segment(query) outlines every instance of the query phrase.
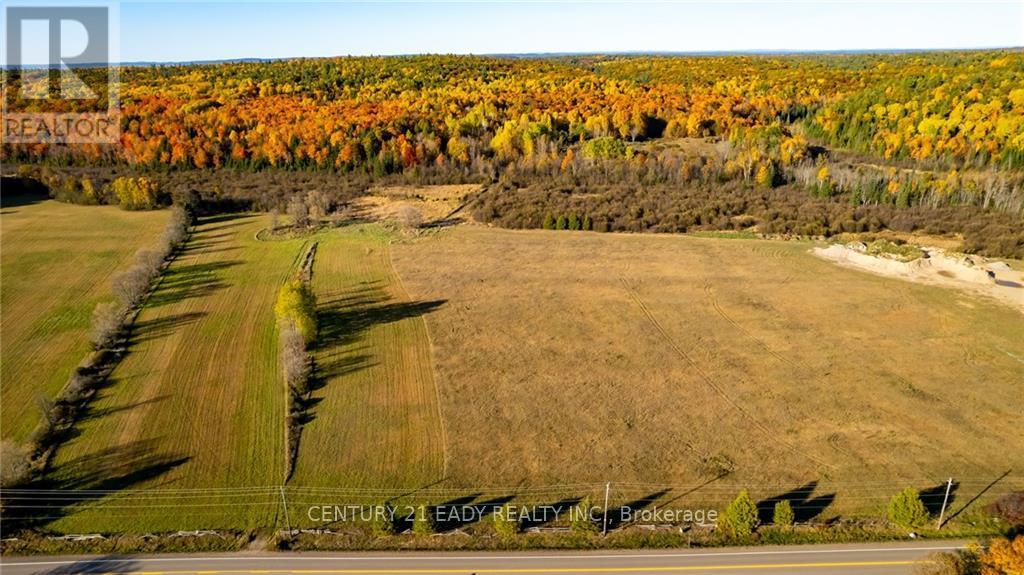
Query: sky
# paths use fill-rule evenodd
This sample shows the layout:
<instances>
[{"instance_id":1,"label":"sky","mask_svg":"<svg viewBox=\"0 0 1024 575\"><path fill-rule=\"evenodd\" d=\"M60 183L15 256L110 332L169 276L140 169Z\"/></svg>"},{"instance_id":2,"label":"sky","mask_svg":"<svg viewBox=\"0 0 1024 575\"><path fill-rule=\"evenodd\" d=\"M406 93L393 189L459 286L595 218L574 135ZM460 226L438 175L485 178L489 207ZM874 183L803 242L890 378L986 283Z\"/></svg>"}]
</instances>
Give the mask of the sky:
<instances>
[{"instance_id":1,"label":"sky","mask_svg":"<svg viewBox=\"0 0 1024 575\"><path fill-rule=\"evenodd\" d=\"M243 58L270 58L427 53L489 54L571 52L815 51L965 48L1024 46L1024 0L998 2L808 2L583 2L312 2L191 2L169 3L126 1L119 6L120 61L186 61Z\"/></svg>"}]
</instances>

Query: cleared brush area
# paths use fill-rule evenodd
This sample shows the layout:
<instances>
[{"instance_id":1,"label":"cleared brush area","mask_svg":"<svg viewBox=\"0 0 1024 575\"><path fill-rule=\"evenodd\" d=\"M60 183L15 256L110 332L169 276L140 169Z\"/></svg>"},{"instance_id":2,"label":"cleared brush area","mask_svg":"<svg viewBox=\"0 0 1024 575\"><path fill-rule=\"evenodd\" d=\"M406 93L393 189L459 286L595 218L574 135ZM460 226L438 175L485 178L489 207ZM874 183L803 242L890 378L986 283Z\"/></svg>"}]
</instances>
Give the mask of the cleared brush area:
<instances>
[{"instance_id":1,"label":"cleared brush area","mask_svg":"<svg viewBox=\"0 0 1024 575\"><path fill-rule=\"evenodd\" d=\"M447 435L448 477L462 486L596 482L697 485L729 471L728 484L783 491L811 485L834 491L835 509L856 510L876 504L900 485L931 488L950 476L983 484L1024 465L1024 393L1024 323L1016 310L954 290L908 283L845 269L810 256L808 244L756 240L508 230L460 227L393 248L393 260L411 297L417 301L448 300L427 318Z\"/></svg>"},{"instance_id":2,"label":"cleared brush area","mask_svg":"<svg viewBox=\"0 0 1024 575\"><path fill-rule=\"evenodd\" d=\"M318 301L319 334L314 351L316 366L310 421L304 426L296 468L290 486L416 488L441 479L443 471L443 437L430 356L430 345L423 317L444 307L444 299L410 300L389 263L390 236L379 226L369 225L331 230L320 235L312 282Z\"/></svg>"},{"instance_id":3,"label":"cleared brush area","mask_svg":"<svg viewBox=\"0 0 1024 575\"><path fill-rule=\"evenodd\" d=\"M0 242L2 249L0 304L3 310L2 330L3 354L0 364L0 402L2 406L2 438L24 442L39 422L41 411L36 408L37 396L42 395L52 399L65 384L70 373L89 351L89 328L92 311L98 302L113 299L110 278L127 267L137 249L150 247L163 230L169 211L127 212L111 206L76 206L48 200L42 202L4 207L0 216Z\"/></svg>"},{"instance_id":4,"label":"cleared brush area","mask_svg":"<svg viewBox=\"0 0 1024 575\"><path fill-rule=\"evenodd\" d=\"M60 531L134 531L263 526L274 524L277 495L272 489L266 497L247 488L280 484L284 479L284 429L285 395L278 367L273 299L300 254L303 240L261 242L253 236L269 222L265 216L238 215L212 218L202 221L183 252L172 265L137 319L128 353L79 425L77 436L59 449L51 479L60 488L121 490L128 489L211 489L208 497L189 500L191 507L179 507L172 496L118 504L118 494L103 498L49 524ZM245 488L234 495L223 490Z\"/></svg>"}]
</instances>

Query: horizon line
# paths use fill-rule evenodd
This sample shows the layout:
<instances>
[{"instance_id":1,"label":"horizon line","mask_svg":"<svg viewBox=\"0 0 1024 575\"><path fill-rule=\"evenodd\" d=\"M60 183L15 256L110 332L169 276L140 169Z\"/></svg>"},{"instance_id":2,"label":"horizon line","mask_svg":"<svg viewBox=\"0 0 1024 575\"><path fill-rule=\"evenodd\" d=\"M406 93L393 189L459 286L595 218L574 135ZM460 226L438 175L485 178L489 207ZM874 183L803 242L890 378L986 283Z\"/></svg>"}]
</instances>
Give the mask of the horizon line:
<instances>
[{"instance_id":1,"label":"horizon line","mask_svg":"<svg viewBox=\"0 0 1024 575\"><path fill-rule=\"evenodd\" d=\"M937 48L862 48L840 49L785 49L781 48L722 50L641 50L595 51L500 52L462 53L426 52L383 54L296 56L273 56L269 57L245 56L196 60L135 60L115 63L109 62L77 63L67 68L100 67L115 64L120 67L129 67L210 65L240 63L263 63L298 60L378 58L402 58L432 56L498 58L549 59L578 56L770 56L829 55L881 55L934 52L1024 51L1024 45L1008 46L945 47ZM18 69L39 69L59 67L53 64L38 64L10 65L5 63L0 68L5 70Z\"/></svg>"}]
</instances>

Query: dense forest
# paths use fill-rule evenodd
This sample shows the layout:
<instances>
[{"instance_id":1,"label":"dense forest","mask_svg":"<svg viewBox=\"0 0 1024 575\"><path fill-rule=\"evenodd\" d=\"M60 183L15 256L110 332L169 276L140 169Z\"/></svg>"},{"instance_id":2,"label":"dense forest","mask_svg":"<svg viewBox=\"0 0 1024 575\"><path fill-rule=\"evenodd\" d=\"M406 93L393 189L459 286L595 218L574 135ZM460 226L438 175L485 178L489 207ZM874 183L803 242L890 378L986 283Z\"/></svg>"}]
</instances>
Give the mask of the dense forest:
<instances>
[{"instance_id":1,"label":"dense forest","mask_svg":"<svg viewBox=\"0 0 1024 575\"><path fill-rule=\"evenodd\" d=\"M121 143L115 146L2 145L3 162L61 167L106 166L180 179L169 174L198 170L261 173L286 171L330 174L332 180L365 181L395 177L414 182L473 181L491 184L475 210L480 218L509 225L538 227L562 211L584 208L607 229L683 230L751 226L763 232L828 235L841 231L892 227L895 220L910 231L930 229L975 236L967 247L988 254L1024 256L1024 51L1016 50L864 55L716 56L591 56L544 58L437 56L312 59L208 65L128 67L121 70ZM114 195L78 178L60 183L69 201L104 202ZM235 188L216 192L264 208L285 200ZM5 71L5 99L18 87L17 72ZM596 193L616 207L576 206ZM53 109L53 102L39 99L27 109ZM788 207L806 204L810 207L787 220ZM679 211L680 197L701 205Z\"/></svg>"}]
</instances>

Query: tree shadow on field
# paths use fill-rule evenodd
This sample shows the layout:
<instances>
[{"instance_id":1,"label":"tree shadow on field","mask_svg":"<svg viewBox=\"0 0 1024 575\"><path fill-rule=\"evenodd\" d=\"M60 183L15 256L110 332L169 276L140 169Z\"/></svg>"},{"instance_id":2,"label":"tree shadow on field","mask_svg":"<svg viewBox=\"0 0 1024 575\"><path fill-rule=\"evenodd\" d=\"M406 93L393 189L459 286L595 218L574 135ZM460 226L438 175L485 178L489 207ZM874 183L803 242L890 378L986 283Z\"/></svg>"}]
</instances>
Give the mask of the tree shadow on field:
<instances>
[{"instance_id":1,"label":"tree shadow on field","mask_svg":"<svg viewBox=\"0 0 1024 575\"><path fill-rule=\"evenodd\" d=\"M115 502L123 497L120 492L150 481L187 462L190 458L157 451L157 440L143 440L105 448L62 463L41 478L19 489L9 489L2 492L5 526L8 533L27 528L37 529L73 513L80 508L88 508L92 513L102 509L105 501ZM117 514L118 509L110 509L111 514Z\"/></svg>"},{"instance_id":2,"label":"tree shadow on field","mask_svg":"<svg viewBox=\"0 0 1024 575\"><path fill-rule=\"evenodd\" d=\"M229 285L218 276L219 272L241 264L238 260L223 261L177 266L172 266L166 270L157 289L146 302L146 307L154 308L193 298L206 296Z\"/></svg>"},{"instance_id":3,"label":"tree shadow on field","mask_svg":"<svg viewBox=\"0 0 1024 575\"><path fill-rule=\"evenodd\" d=\"M759 519L763 524L772 523L775 504L784 501L788 501L792 507L795 522L802 523L810 521L821 515L834 500L837 494L833 493L812 497L818 485L818 481L814 480L804 485L778 495L759 501L757 505Z\"/></svg>"},{"instance_id":4,"label":"tree shadow on field","mask_svg":"<svg viewBox=\"0 0 1024 575\"><path fill-rule=\"evenodd\" d=\"M85 407L82 414L79 418L79 421L84 421L92 419L96 419L122 412L130 411L136 408L156 403L163 401L169 397L169 395L163 395L145 400L121 405L102 408L95 408L95 402L92 402Z\"/></svg>"},{"instance_id":5,"label":"tree shadow on field","mask_svg":"<svg viewBox=\"0 0 1024 575\"><path fill-rule=\"evenodd\" d=\"M515 495L506 495L485 500L473 502L483 494L478 493L470 496L457 498L437 506L436 510L439 517L437 524L437 531L441 533L452 531L477 522L489 517L493 512L514 499Z\"/></svg>"},{"instance_id":6,"label":"tree shadow on field","mask_svg":"<svg viewBox=\"0 0 1024 575\"><path fill-rule=\"evenodd\" d=\"M608 519L608 529L615 529L625 522L627 517L633 516L636 512L649 507L669 493L671 489L662 489L626 503L619 506L610 508L607 515Z\"/></svg>"},{"instance_id":7,"label":"tree shadow on field","mask_svg":"<svg viewBox=\"0 0 1024 575\"><path fill-rule=\"evenodd\" d=\"M211 226L207 227L203 230L204 233L214 230L220 230L233 228L246 224L245 220L251 219L257 216L252 214L230 213L201 217L198 222L199 226ZM210 224L220 224L223 222L235 222L230 224L212 226Z\"/></svg>"},{"instance_id":8,"label":"tree shadow on field","mask_svg":"<svg viewBox=\"0 0 1024 575\"><path fill-rule=\"evenodd\" d=\"M565 498L543 507L547 509L543 512L532 513L523 520L521 524L521 529L525 531L529 529L541 527L553 521L558 517L564 516L568 511L580 503L584 499L579 496ZM550 509L550 513L546 511Z\"/></svg>"},{"instance_id":9,"label":"tree shadow on field","mask_svg":"<svg viewBox=\"0 0 1024 575\"><path fill-rule=\"evenodd\" d=\"M79 575L118 573L130 573L142 568L141 562L129 556L106 555L101 557L89 558L80 560L42 572L46 575Z\"/></svg>"},{"instance_id":10,"label":"tree shadow on field","mask_svg":"<svg viewBox=\"0 0 1024 575\"><path fill-rule=\"evenodd\" d=\"M431 312L443 305L446 300L411 302L392 302L383 289L374 285L380 282L366 283L357 290L326 301L320 305L317 312L318 334L316 348L322 355L329 354L327 358L322 357L318 365L319 388L328 379L370 367L370 356L355 350L347 350L341 353L333 353L362 339L366 331L376 326L421 316Z\"/></svg>"},{"instance_id":11,"label":"tree shadow on field","mask_svg":"<svg viewBox=\"0 0 1024 575\"><path fill-rule=\"evenodd\" d=\"M8 208L26 206L50 199L48 188L41 182L32 178L5 176L0 179L0 208L4 208L3 214L16 213L16 210L5 210Z\"/></svg>"},{"instance_id":12,"label":"tree shadow on field","mask_svg":"<svg viewBox=\"0 0 1024 575\"><path fill-rule=\"evenodd\" d=\"M952 510L952 506L947 507L951 512L944 518L943 525L958 516L974 503L979 500L982 496L1011 474L1012 470L1007 470L1002 474L987 485L955 511Z\"/></svg>"},{"instance_id":13,"label":"tree shadow on field","mask_svg":"<svg viewBox=\"0 0 1024 575\"><path fill-rule=\"evenodd\" d=\"M173 333L176 329L194 322L206 316L206 312L189 312L171 316L158 318L142 321L138 321L133 325L128 339L130 347L148 341L159 339Z\"/></svg>"},{"instance_id":14,"label":"tree shadow on field","mask_svg":"<svg viewBox=\"0 0 1024 575\"><path fill-rule=\"evenodd\" d=\"M931 515L936 516L940 513L946 494L947 483L942 483L935 486L919 491L919 496L927 511ZM956 497L956 493L959 488L959 482L954 481L950 487L949 496L947 507L952 505Z\"/></svg>"}]
</instances>

